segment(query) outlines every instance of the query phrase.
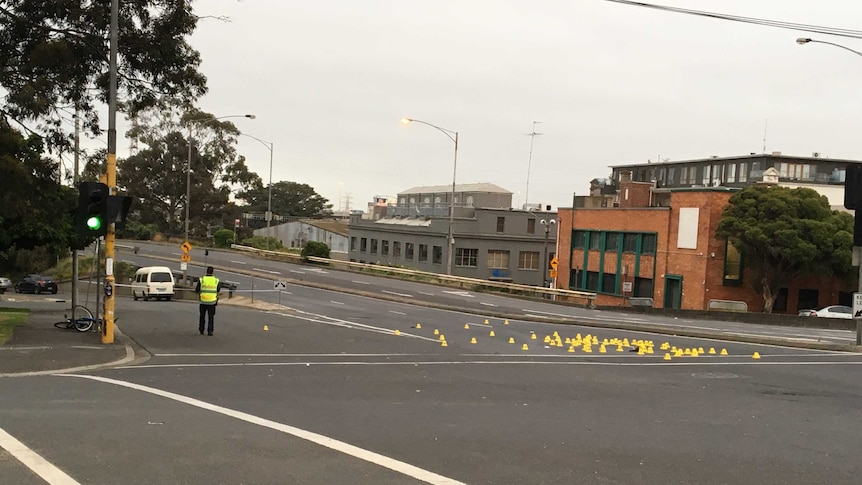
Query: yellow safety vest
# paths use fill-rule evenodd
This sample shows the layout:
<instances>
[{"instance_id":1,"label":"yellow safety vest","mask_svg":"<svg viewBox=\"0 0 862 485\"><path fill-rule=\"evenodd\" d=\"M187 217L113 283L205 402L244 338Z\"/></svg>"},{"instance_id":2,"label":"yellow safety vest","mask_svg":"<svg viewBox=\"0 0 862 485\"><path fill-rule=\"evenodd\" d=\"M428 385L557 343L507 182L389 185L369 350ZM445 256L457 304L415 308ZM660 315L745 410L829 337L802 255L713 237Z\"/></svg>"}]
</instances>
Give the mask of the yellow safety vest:
<instances>
[{"instance_id":1,"label":"yellow safety vest","mask_svg":"<svg viewBox=\"0 0 862 485\"><path fill-rule=\"evenodd\" d=\"M204 276L200 278L200 304L216 304L218 298L217 293L219 285L219 279L213 276Z\"/></svg>"}]
</instances>

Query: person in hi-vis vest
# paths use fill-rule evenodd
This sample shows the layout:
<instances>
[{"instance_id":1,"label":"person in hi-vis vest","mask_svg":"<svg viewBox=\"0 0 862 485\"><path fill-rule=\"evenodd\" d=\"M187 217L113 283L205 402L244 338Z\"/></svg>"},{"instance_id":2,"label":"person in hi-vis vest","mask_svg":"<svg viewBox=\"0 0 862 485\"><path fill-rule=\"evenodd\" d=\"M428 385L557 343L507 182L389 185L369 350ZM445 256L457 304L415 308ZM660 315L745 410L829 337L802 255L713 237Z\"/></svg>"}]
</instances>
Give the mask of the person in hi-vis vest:
<instances>
[{"instance_id":1,"label":"person in hi-vis vest","mask_svg":"<svg viewBox=\"0 0 862 485\"><path fill-rule=\"evenodd\" d=\"M200 306L199 310L200 314L199 319L199 331L202 336L204 332L205 318L208 316L207 335L212 336L214 329L214 317L216 308L218 301L219 279L213 276L214 268L209 265L206 270L206 275L200 278L197 283L195 291L199 294Z\"/></svg>"}]
</instances>

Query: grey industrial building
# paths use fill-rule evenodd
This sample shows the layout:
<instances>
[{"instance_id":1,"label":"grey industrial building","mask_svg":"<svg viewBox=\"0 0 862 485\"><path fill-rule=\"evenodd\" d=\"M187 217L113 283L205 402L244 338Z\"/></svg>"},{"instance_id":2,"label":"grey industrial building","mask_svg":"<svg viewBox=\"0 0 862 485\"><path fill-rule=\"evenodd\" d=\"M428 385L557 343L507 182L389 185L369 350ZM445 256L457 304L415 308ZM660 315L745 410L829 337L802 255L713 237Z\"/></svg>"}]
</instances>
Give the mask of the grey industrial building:
<instances>
[{"instance_id":1,"label":"grey industrial building","mask_svg":"<svg viewBox=\"0 0 862 485\"><path fill-rule=\"evenodd\" d=\"M452 274L457 276L541 286L549 275L544 270L556 255L556 211L528 211L511 209L512 193L492 183L456 185L454 192ZM410 268L423 271L446 274L447 261L447 236L449 228L449 208L453 190L451 185L412 188L398 194L396 204L387 206L385 211L375 211L371 218L363 218L361 214L351 214L349 226L350 246L348 255L351 261Z\"/></svg>"}]
</instances>

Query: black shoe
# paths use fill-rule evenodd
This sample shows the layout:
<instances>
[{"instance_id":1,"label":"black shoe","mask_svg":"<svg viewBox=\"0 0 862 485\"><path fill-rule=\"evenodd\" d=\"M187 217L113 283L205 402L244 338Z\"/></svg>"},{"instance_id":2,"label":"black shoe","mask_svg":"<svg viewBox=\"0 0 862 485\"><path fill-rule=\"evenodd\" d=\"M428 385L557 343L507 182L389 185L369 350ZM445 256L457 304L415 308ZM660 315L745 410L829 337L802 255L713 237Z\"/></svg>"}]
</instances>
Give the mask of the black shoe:
<instances>
[{"instance_id":1,"label":"black shoe","mask_svg":"<svg viewBox=\"0 0 862 485\"><path fill-rule=\"evenodd\" d=\"M203 329L199 329L200 334L202 335L204 334L204 330Z\"/></svg>"},{"instance_id":2,"label":"black shoe","mask_svg":"<svg viewBox=\"0 0 862 485\"><path fill-rule=\"evenodd\" d=\"M213 333L212 332L208 332L207 335L209 336L213 336Z\"/></svg>"}]
</instances>

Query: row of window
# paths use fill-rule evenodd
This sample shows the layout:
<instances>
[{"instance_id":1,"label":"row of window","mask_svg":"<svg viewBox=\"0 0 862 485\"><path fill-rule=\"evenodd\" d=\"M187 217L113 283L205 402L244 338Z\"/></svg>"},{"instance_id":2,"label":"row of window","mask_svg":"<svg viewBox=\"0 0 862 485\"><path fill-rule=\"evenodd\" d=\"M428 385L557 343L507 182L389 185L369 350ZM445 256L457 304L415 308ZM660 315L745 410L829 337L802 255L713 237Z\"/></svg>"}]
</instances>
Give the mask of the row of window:
<instances>
[{"instance_id":1,"label":"row of window","mask_svg":"<svg viewBox=\"0 0 862 485\"><path fill-rule=\"evenodd\" d=\"M618 275L611 273L602 273L590 271L585 271L581 269L572 269L570 272L570 289L587 291L618 295L622 293L617 279ZM631 290L634 297L653 297L654 287L654 279L635 277Z\"/></svg>"},{"instance_id":2,"label":"row of window","mask_svg":"<svg viewBox=\"0 0 862 485\"><path fill-rule=\"evenodd\" d=\"M488 250L486 263L489 269L509 269L510 265L510 251L504 250ZM455 265L465 267L477 267L479 249L473 248L456 248L455 255ZM520 251L518 257L518 269L537 270L540 268L540 253L532 251ZM554 255L552 252L549 256L549 260L553 259Z\"/></svg>"},{"instance_id":3,"label":"row of window","mask_svg":"<svg viewBox=\"0 0 862 485\"><path fill-rule=\"evenodd\" d=\"M573 236L573 247L577 249L583 249L601 251L626 252L639 252L642 254L655 254L657 241L655 234L645 233L630 233L599 231L594 231L576 230Z\"/></svg>"},{"instance_id":4,"label":"row of window","mask_svg":"<svg viewBox=\"0 0 862 485\"><path fill-rule=\"evenodd\" d=\"M358 249L360 253L378 254L382 256L390 256L394 259L402 259L402 241L394 241L351 237L351 250L356 251L358 242ZM454 265L464 267L478 267L479 250L475 248L456 248L454 259ZM491 269L510 269L510 250L487 250L487 267ZM419 262L426 262L428 258L428 245L409 242L403 244L404 251L403 260L412 260L416 257ZM518 269L529 269L538 270L540 266L540 253L535 251L520 251L518 257ZM431 250L432 262L437 265L442 263L443 247L434 245ZM554 253L549 254L549 260L553 259Z\"/></svg>"},{"instance_id":5,"label":"row of window","mask_svg":"<svg viewBox=\"0 0 862 485\"><path fill-rule=\"evenodd\" d=\"M365 238L360 238L359 243L359 251L363 253L378 254L378 247L380 256L390 256L390 241L386 240L370 239L370 252L369 249L369 239ZM417 244L410 242L404 243L404 250L403 257L407 260L412 260L418 256L418 261L423 262L427 261L429 252L427 244ZM442 264L443 247L434 245L432 248L432 262L435 264ZM400 259L402 256L402 243L399 241L391 241L391 254L393 258ZM357 250L357 237L351 237L351 251Z\"/></svg>"}]
</instances>

